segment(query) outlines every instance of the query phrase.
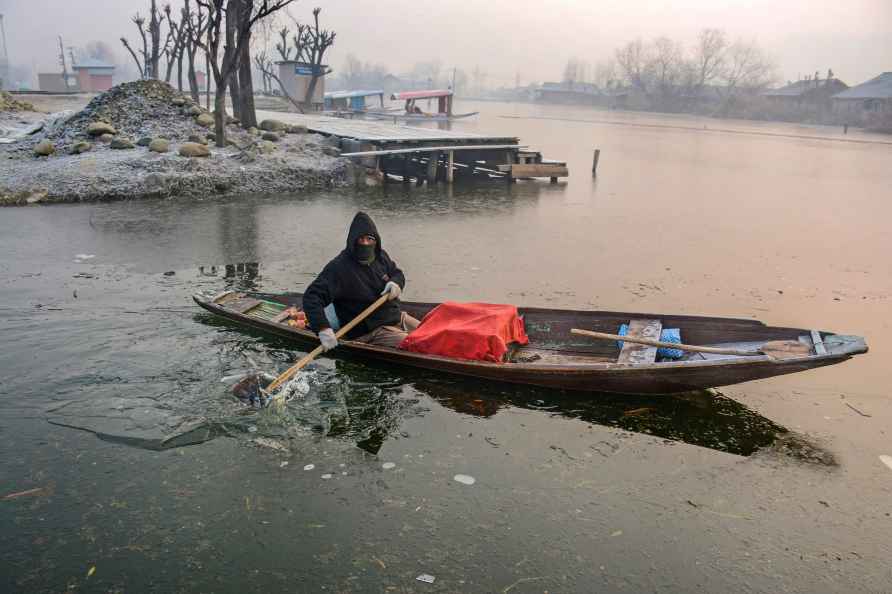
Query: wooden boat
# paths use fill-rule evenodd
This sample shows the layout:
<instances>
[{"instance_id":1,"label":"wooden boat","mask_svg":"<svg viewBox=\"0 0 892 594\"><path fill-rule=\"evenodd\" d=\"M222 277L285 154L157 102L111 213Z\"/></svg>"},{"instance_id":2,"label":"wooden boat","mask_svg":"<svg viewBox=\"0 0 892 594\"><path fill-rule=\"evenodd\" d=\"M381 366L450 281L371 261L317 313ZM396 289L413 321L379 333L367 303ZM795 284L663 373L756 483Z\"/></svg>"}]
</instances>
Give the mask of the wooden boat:
<instances>
[{"instance_id":1,"label":"wooden boat","mask_svg":"<svg viewBox=\"0 0 892 594\"><path fill-rule=\"evenodd\" d=\"M401 108L395 107L384 107L384 90L353 90L351 91L338 91L326 92L323 99L324 103L322 114L330 116L347 118L360 117L370 114L382 115L402 112ZM377 97L378 105L374 106L369 103L369 97Z\"/></svg>"},{"instance_id":2,"label":"wooden boat","mask_svg":"<svg viewBox=\"0 0 892 594\"><path fill-rule=\"evenodd\" d=\"M379 119L399 121L418 122L434 122L449 121L471 117L479 114L479 112L471 112L460 114L421 113L413 114L398 112L364 111L365 116L372 119Z\"/></svg>"},{"instance_id":3,"label":"wooden boat","mask_svg":"<svg viewBox=\"0 0 892 594\"><path fill-rule=\"evenodd\" d=\"M452 113L453 95L452 90L422 90L420 91L409 91L391 94L391 100L405 102L405 109L400 113L368 113L366 117L382 119L392 119L396 121L448 121L470 117L478 114L480 112L472 112L461 114ZM437 112L433 113L423 112L417 105L417 101L437 99Z\"/></svg>"},{"instance_id":4,"label":"wooden boat","mask_svg":"<svg viewBox=\"0 0 892 594\"><path fill-rule=\"evenodd\" d=\"M696 316L532 308L519 308L530 340L529 345L512 350L506 363L494 363L453 359L342 340L335 354L356 356L367 359L489 380L571 390L645 394L673 393L722 386L787 374L838 363L869 350L863 338L807 329L768 326L756 320ZM642 354L641 347L626 341L621 350L616 342L595 340L570 334L570 328L578 328L613 333L624 323L651 329L679 328L684 344L754 350L771 341L792 340L808 345L808 353L778 360L768 355L721 355L705 353L687 353L679 360L656 361L656 348ZM230 291L212 298L194 295L195 302L208 311L239 324L289 338L310 347L319 344L315 334L308 330L290 327L283 312L287 306L301 307L302 294L239 293ZM403 310L419 319L438 304L431 303L401 302Z\"/></svg>"}]
</instances>

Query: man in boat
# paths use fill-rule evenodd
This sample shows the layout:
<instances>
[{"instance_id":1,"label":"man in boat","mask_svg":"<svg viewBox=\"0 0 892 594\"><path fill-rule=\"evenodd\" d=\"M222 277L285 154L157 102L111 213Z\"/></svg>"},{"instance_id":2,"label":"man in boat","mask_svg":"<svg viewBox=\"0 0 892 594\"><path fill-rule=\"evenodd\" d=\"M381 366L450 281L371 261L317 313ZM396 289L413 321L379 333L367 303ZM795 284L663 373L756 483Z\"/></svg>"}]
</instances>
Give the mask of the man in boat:
<instances>
[{"instance_id":1,"label":"man in boat","mask_svg":"<svg viewBox=\"0 0 892 594\"><path fill-rule=\"evenodd\" d=\"M357 212L350 226L345 249L328 263L307 289L303 297L303 307L311 329L317 333L325 351L335 348L338 343L333 326L339 327L353 319L382 295L387 293L390 299L347 334L348 339L380 346L395 347L413 330L419 325L419 321L401 310L398 299L405 284L404 274L383 248L380 235L372 219L365 212ZM328 319L326 308L331 312L332 305L337 319Z\"/></svg>"}]
</instances>

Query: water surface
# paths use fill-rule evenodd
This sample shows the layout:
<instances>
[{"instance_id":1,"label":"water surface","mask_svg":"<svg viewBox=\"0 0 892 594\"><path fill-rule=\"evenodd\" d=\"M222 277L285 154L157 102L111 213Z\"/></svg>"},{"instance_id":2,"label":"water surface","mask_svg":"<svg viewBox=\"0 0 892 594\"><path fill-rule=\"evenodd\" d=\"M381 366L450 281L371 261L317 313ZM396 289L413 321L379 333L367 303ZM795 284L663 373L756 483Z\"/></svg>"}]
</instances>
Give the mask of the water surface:
<instances>
[{"instance_id":1,"label":"water surface","mask_svg":"<svg viewBox=\"0 0 892 594\"><path fill-rule=\"evenodd\" d=\"M879 137L792 126L482 103L480 119L459 125L493 134L511 134L571 166L566 183L348 190L286 196L56 206L0 210L0 328L2 332L0 407L0 495L39 490L0 502L0 587L4 591L360 592L881 591L888 588L891 473L877 456L890 453L888 384L890 277L888 227L892 148ZM348 360L320 359L312 368L309 394L278 418L245 408L219 379L256 364L280 371L302 353L286 342L224 324L192 304L191 293L224 289L301 290L343 245L347 224L359 208L371 214L408 279L407 300L475 299L531 306L655 311L757 318L769 323L865 335L872 352L842 365L706 393L659 397L577 394L492 384ZM602 150L598 178L588 176L593 148ZM453 480L459 474L475 477L473 486ZM432 585L414 579L422 573L437 577Z\"/></svg>"}]
</instances>

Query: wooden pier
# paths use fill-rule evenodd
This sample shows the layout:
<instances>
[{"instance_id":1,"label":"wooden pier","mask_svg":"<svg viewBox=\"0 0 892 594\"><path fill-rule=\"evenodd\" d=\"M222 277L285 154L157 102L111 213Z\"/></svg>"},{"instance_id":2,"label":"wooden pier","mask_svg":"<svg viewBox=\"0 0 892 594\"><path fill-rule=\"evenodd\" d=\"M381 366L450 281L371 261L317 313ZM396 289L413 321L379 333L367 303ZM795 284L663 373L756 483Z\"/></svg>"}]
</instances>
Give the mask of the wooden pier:
<instances>
[{"instance_id":1,"label":"wooden pier","mask_svg":"<svg viewBox=\"0 0 892 594\"><path fill-rule=\"evenodd\" d=\"M553 184L561 177L568 177L567 163L543 159L540 153L520 144L517 137L489 136L466 132L401 125L379 120L348 119L288 113L258 111L258 117L279 119L288 123L305 126L309 131L336 139L342 156L352 158L362 171L385 183L396 181L421 185L426 181L431 184L441 181L448 183L463 180L490 178L501 178L511 182L517 179L549 178Z\"/></svg>"}]
</instances>

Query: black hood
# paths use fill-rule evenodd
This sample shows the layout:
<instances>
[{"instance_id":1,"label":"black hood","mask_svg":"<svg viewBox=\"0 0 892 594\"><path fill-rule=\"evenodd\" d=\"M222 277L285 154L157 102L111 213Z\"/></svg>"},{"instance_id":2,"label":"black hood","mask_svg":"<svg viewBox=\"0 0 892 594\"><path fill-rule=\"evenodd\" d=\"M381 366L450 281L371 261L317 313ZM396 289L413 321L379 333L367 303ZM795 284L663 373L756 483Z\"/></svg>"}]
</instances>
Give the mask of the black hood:
<instances>
[{"instance_id":1,"label":"black hood","mask_svg":"<svg viewBox=\"0 0 892 594\"><path fill-rule=\"evenodd\" d=\"M358 238L364 235L368 235L373 236L376 240L376 254L380 255L382 247L381 238L373 221L366 213L360 211L355 216L350 226L346 246L346 250L352 257L356 258L356 254L355 249Z\"/></svg>"}]
</instances>

